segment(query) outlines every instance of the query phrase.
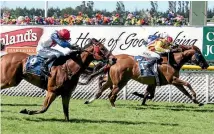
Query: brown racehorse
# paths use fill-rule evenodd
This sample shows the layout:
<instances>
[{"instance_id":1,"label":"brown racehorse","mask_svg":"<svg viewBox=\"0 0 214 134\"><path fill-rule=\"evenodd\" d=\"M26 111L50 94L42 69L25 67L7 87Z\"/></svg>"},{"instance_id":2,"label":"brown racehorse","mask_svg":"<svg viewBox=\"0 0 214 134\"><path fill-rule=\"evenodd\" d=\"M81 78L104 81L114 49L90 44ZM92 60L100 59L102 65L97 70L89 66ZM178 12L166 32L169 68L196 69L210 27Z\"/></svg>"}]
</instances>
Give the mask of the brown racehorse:
<instances>
[{"instance_id":1,"label":"brown racehorse","mask_svg":"<svg viewBox=\"0 0 214 134\"><path fill-rule=\"evenodd\" d=\"M116 100L117 94L127 83L130 79L132 79L139 82L143 84L147 84L148 86L146 90L147 91L144 95L144 99L142 103L143 104L145 104L147 98L152 99L154 96L156 86L157 86L155 78L153 77L145 78L147 77L139 77L140 75L138 64L135 60L133 56L122 54L120 55L116 55L117 61L113 66L111 66L107 76L106 75L100 79L99 80L99 85L101 85L98 91L91 99L86 101L85 104L89 104L90 103L101 96L103 91L104 91L110 87L111 88L111 92L109 95L109 99L112 106L115 107L115 104L114 104ZM195 92L189 83L180 79L179 78L179 72L181 68L184 64L188 62L192 62L197 65L199 65L202 69L206 69L210 66L208 64L201 53L200 49L198 47L194 46L182 46L182 52L178 52L172 53L170 55L169 62L171 58L173 60L167 64L168 63L167 56L162 56L163 61L162 61L161 65L158 66L158 71L159 75L160 83L161 86L169 84L171 84L175 86L195 103L200 105L204 105L199 103L196 98L196 94ZM184 87L185 86L187 86L190 90L192 94L192 96L188 93ZM151 97L148 97L148 96L150 92ZM103 85L100 83L105 82Z\"/></svg>"},{"instance_id":2,"label":"brown racehorse","mask_svg":"<svg viewBox=\"0 0 214 134\"><path fill-rule=\"evenodd\" d=\"M84 47L81 54L75 58L68 58L63 64L59 65L54 64L51 68L50 76L47 81L47 89L46 87L47 92L45 100L41 110L32 111L24 109L21 113L30 115L34 114L38 114L46 112L48 108L57 96L61 95L62 99L63 109L65 120L69 121L69 103L72 92L74 91L77 85L79 78L80 74L86 69L92 60L103 60L107 59L110 54L106 47L95 39L92 39L90 43ZM1 89L17 86L21 81L23 79L41 88L40 77L30 74L24 74L24 70L28 55L27 54L18 52L19 53L10 53L6 55L1 58Z\"/></svg>"}]
</instances>

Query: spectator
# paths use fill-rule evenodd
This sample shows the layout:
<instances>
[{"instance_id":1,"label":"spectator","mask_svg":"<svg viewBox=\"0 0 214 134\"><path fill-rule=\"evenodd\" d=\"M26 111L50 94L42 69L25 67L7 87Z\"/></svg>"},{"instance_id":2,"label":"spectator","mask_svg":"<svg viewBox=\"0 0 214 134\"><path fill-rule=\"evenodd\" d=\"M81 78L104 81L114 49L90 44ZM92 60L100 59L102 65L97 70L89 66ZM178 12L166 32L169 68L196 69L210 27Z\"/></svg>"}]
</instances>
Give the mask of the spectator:
<instances>
[{"instance_id":1,"label":"spectator","mask_svg":"<svg viewBox=\"0 0 214 134\"><path fill-rule=\"evenodd\" d=\"M4 12L2 17L0 20L0 24L4 24L4 25L8 24L25 25L31 25L29 24L38 25L136 25L140 26L145 25L170 25L179 26L186 25L186 23L184 17L180 15L175 16L175 14L171 11L170 10L166 18L162 17L158 17L154 15L154 11L151 11L151 12L147 9L144 15L140 16L136 13L138 12L128 13L126 17L122 14L117 13L114 15L110 16L106 16L101 13L97 13L91 17L90 17L86 14L84 14L81 12L78 13L77 16L68 14L66 14L62 17L57 17L57 15L50 17L45 18L41 16L35 16L31 18L27 16L20 16L16 19L15 17L10 16L10 13L6 12Z\"/></svg>"}]
</instances>

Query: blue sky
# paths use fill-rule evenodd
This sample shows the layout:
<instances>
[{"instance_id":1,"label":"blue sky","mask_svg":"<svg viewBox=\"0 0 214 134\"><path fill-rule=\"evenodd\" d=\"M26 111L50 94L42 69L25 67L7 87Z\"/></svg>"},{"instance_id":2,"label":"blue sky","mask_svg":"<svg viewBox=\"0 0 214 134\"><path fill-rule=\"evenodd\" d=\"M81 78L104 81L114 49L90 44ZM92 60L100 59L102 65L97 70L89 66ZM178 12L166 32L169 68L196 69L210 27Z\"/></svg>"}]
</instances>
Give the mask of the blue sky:
<instances>
[{"instance_id":1,"label":"blue sky","mask_svg":"<svg viewBox=\"0 0 214 134\"><path fill-rule=\"evenodd\" d=\"M44 6L44 1L1 1L1 6L5 7L4 6L12 8L20 7L24 8L22 7L33 8L31 7L38 8L43 8ZM149 9L151 8L150 3L150 1L124 1L124 4L126 8L126 10L133 11L136 9ZM50 6L48 7L57 7L61 8L70 7L76 8L75 7L81 4L81 1L49 1L48 5ZM94 1L94 9L105 9L109 11L111 11L115 10L116 6L116 1ZM158 1L158 6L159 4L158 10L161 11L166 11L168 8L168 1ZM208 8L213 8L214 6L214 1L208 1Z\"/></svg>"}]
</instances>

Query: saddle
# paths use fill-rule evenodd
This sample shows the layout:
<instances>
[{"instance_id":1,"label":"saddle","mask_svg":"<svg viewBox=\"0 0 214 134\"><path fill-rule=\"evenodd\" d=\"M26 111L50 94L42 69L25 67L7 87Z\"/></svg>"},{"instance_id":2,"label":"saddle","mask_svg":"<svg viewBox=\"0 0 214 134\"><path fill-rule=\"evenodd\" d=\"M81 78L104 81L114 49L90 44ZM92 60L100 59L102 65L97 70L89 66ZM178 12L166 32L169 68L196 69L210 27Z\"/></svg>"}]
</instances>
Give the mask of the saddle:
<instances>
[{"instance_id":1,"label":"saddle","mask_svg":"<svg viewBox=\"0 0 214 134\"><path fill-rule=\"evenodd\" d=\"M27 59L27 61L24 68L24 74L32 74L40 77L41 84L43 84L40 86L45 88L48 78L41 69L42 65L43 67L44 61L47 59L45 58L44 58L38 55L31 55L33 56L29 56ZM48 67L49 72L54 62L53 60L48 66Z\"/></svg>"},{"instance_id":2,"label":"saddle","mask_svg":"<svg viewBox=\"0 0 214 134\"><path fill-rule=\"evenodd\" d=\"M142 56L134 56L134 58L138 63L139 70L141 74L140 73L140 77L155 77L157 85L160 85L159 77L157 67L158 69L158 64L156 60L155 62L152 66L148 67L148 64L151 64L149 63L153 61L149 59Z\"/></svg>"},{"instance_id":3,"label":"saddle","mask_svg":"<svg viewBox=\"0 0 214 134\"><path fill-rule=\"evenodd\" d=\"M41 69L41 68L44 64L44 62L47 58L46 56L42 55L32 55L28 57L24 68L24 74L32 74L40 77L41 83L44 83L44 87L45 86L48 79L48 76L45 74L44 73ZM78 52L74 52L67 56L62 56L54 60L50 63L48 64L48 68L49 72L51 71L51 67L54 65L55 66L63 65L68 59L72 59L76 62L80 62L81 60L77 58L77 56Z\"/></svg>"},{"instance_id":4,"label":"saddle","mask_svg":"<svg viewBox=\"0 0 214 134\"><path fill-rule=\"evenodd\" d=\"M28 73L33 74L38 76L42 76L43 74L41 70L41 66L42 68L44 61L47 59L45 58L44 58L38 55L31 55L33 56L29 56L27 59L27 61L25 67L25 73ZM49 68L49 71L52 66L54 61L52 62L48 65L48 70Z\"/></svg>"}]
</instances>

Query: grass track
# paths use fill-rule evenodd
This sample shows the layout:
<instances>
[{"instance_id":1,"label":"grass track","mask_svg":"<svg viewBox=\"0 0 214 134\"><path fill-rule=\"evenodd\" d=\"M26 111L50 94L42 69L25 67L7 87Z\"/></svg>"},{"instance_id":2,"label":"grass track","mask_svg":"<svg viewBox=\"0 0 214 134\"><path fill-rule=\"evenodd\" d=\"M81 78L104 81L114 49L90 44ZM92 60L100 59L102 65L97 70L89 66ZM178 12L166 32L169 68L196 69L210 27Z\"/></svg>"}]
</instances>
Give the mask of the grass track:
<instances>
[{"instance_id":1,"label":"grass track","mask_svg":"<svg viewBox=\"0 0 214 134\"><path fill-rule=\"evenodd\" d=\"M166 103L148 102L148 106L140 106L138 101L124 101L120 100L116 102L117 109L111 108L108 100L99 100L89 105L84 105L84 100L71 100L70 105L70 122L64 122L64 116L62 111L61 98L57 98L46 113L38 115L24 115L19 113L20 110L25 108L33 110L41 108L44 98L20 97L1 96L1 130L2 134L15 134L19 133L26 134L24 133L35 134L214 134L214 105L206 105L202 107L192 104L170 103Z\"/></svg>"}]
</instances>

